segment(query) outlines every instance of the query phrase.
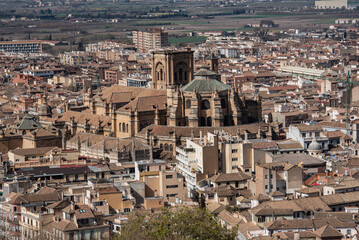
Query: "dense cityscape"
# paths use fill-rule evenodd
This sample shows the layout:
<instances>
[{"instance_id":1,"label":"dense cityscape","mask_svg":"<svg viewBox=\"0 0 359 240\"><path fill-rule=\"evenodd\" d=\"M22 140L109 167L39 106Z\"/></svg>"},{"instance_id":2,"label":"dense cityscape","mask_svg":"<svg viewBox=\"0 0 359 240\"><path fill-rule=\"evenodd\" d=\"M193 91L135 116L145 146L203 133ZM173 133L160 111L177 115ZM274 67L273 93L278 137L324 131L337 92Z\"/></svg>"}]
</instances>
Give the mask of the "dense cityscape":
<instances>
[{"instance_id":1,"label":"dense cityscape","mask_svg":"<svg viewBox=\"0 0 359 240\"><path fill-rule=\"evenodd\" d=\"M235 0L178 1L156 0L145 1L137 0L30 0L0 1L0 138L0 239L19 240L151 239L321 240L359 239L359 2L344 0L255 1Z\"/></svg>"}]
</instances>

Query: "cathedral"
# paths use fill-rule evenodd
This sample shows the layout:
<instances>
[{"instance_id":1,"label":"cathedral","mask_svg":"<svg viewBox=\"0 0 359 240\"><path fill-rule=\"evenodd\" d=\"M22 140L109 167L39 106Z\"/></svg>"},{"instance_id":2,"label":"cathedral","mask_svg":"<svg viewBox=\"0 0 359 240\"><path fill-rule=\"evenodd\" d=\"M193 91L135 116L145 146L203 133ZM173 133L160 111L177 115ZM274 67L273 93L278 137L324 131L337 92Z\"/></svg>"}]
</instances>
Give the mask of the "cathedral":
<instances>
[{"instance_id":1,"label":"cathedral","mask_svg":"<svg viewBox=\"0 0 359 240\"><path fill-rule=\"evenodd\" d=\"M199 71L193 73L193 51L189 49L185 51L161 51L152 53L153 79L153 83L152 87L156 89L167 89L167 126L211 127L230 126L256 121L261 118L261 105L259 99L251 100L246 100L240 96L237 90L221 82L218 72L218 59L212 56L208 59L208 66L201 67Z\"/></svg>"},{"instance_id":2,"label":"cathedral","mask_svg":"<svg viewBox=\"0 0 359 240\"><path fill-rule=\"evenodd\" d=\"M152 52L152 89L114 85L97 94L93 94L91 90L84 93L84 105L89 109L81 114L75 110L66 109L64 115L57 121L57 125L68 128L73 135L79 132L94 132L121 138L132 137L151 124L157 125L199 127L211 127L234 126L246 123L256 122L261 119L261 102L259 98L245 99L237 89L232 88L220 81L220 77L218 73L218 59L212 56L207 60L207 65L194 72L193 50L187 49L183 51L175 50L156 51Z\"/></svg>"}]
</instances>

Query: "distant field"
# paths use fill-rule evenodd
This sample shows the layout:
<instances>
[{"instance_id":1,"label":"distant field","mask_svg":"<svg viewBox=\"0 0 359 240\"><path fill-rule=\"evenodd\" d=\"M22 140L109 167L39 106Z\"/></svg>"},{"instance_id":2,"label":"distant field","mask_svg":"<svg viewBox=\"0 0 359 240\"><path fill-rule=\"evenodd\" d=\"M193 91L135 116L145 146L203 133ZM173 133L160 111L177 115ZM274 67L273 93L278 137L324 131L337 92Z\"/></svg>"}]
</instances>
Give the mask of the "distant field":
<instances>
[{"instance_id":1,"label":"distant field","mask_svg":"<svg viewBox=\"0 0 359 240\"><path fill-rule=\"evenodd\" d=\"M231 17L229 18L238 19L244 19L261 18L272 18L281 17L292 16L295 14L283 14L279 13L277 14L265 14L251 15L247 15L235 17Z\"/></svg>"},{"instance_id":2,"label":"distant field","mask_svg":"<svg viewBox=\"0 0 359 240\"><path fill-rule=\"evenodd\" d=\"M276 9L287 7L293 8L300 7L310 7L314 5L314 0L290 0L278 2L248 2L226 7L214 6L213 1L196 1L152 0L110 1L93 0L93 2L83 3L75 3L70 6L64 6L37 8L25 8L29 0L0 0L0 12L9 12L15 9L7 18L14 15L21 16L21 14L29 13L33 14L29 21L16 21L0 22L0 34L3 39L49 39L51 34L52 40L65 40L73 44L68 46L62 46L61 50L66 47L70 50L80 41L85 43L99 41L107 38L121 40L128 40L128 35L132 30L148 28L166 28L170 35L169 43L177 44L205 42L206 37L182 37L176 38L170 36L181 35L185 33L199 31L253 31L253 28L244 28L248 24L259 24L261 20L268 19L272 20L280 26L269 31L278 31L290 28L295 28L307 31L321 27L327 27L339 18L359 18L359 12L343 12L331 13L325 12L301 13L297 11L290 13L282 11L277 13ZM244 9L250 9L259 12L250 14L241 14L233 15L239 13ZM65 17L72 13L72 18L80 20L79 22L70 21ZM38 19L39 15L43 17L54 17L57 19ZM359 0L349 0L349 3L359 3ZM111 18L119 18L118 22L111 22ZM145 16L158 16L157 18L149 17L145 19ZM181 13L174 17L174 13ZM81 20L92 20L87 22Z\"/></svg>"},{"instance_id":3,"label":"distant field","mask_svg":"<svg viewBox=\"0 0 359 240\"><path fill-rule=\"evenodd\" d=\"M172 44L186 43L199 42L205 42L207 38L208 37L202 36L194 37L188 36L190 37L170 37L169 39L169 43Z\"/></svg>"}]
</instances>

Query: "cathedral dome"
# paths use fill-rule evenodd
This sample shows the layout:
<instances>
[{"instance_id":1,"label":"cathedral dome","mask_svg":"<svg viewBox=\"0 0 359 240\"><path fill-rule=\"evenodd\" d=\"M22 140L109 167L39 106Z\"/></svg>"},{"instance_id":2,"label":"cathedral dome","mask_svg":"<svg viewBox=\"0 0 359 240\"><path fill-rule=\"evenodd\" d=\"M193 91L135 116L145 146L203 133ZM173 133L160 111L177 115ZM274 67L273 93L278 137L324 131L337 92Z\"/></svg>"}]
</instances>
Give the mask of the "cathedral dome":
<instances>
[{"instance_id":1,"label":"cathedral dome","mask_svg":"<svg viewBox=\"0 0 359 240\"><path fill-rule=\"evenodd\" d=\"M217 92L226 91L230 89L230 87L229 86L218 80L217 81L218 75L216 72L204 69L201 69L195 73L194 76L194 80L190 82L182 88L182 91L189 91L194 92L192 91L201 92L206 92L219 91Z\"/></svg>"}]
</instances>

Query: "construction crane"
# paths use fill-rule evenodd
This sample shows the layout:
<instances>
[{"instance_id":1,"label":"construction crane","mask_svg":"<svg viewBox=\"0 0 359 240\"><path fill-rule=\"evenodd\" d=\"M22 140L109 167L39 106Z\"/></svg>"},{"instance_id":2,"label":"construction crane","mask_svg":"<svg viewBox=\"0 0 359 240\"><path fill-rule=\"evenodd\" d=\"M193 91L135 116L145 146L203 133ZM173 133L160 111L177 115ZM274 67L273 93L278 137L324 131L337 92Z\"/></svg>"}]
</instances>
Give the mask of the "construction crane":
<instances>
[{"instance_id":1,"label":"construction crane","mask_svg":"<svg viewBox=\"0 0 359 240\"><path fill-rule=\"evenodd\" d=\"M346 123L345 121L346 127L346 133L349 137L350 135L350 129L351 131L350 122L350 95L351 85L358 84L359 86L359 82L351 81L350 78L350 73L348 70L346 79L345 81L341 80L325 79L323 80L328 80L331 82L340 82L345 84L346 100L345 106L346 110L346 114L345 112L346 118Z\"/></svg>"}]
</instances>

